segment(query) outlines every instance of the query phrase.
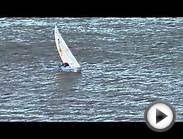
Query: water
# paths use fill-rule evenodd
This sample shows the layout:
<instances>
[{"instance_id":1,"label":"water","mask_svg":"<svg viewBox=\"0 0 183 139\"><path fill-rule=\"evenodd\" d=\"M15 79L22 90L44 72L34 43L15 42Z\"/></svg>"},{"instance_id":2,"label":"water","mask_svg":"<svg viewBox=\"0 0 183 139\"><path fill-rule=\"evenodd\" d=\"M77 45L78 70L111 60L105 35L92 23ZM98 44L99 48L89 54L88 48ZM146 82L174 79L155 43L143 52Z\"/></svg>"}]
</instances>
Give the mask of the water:
<instances>
[{"instance_id":1,"label":"water","mask_svg":"<svg viewBox=\"0 0 183 139\"><path fill-rule=\"evenodd\" d=\"M176 120L183 121L183 39L183 18L0 18L0 121L57 121L65 122L82 121L128 121L133 122L144 121L144 112L147 106L152 102L156 100L161 99L169 102L176 110L177 115ZM59 71L59 66L61 65L61 61L55 46L53 30L56 23L61 34L76 58L82 66L82 73L63 73Z\"/></svg>"}]
</instances>

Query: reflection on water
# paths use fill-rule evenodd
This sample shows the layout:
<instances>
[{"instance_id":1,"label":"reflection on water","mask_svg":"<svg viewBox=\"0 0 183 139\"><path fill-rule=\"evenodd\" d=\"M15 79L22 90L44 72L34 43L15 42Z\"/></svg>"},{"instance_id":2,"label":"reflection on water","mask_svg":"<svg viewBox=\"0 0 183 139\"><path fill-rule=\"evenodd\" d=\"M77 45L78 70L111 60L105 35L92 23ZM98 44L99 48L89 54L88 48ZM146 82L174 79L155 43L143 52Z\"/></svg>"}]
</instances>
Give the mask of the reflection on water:
<instances>
[{"instance_id":1,"label":"reflection on water","mask_svg":"<svg viewBox=\"0 0 183 139\"><path fill-rule=\"evenodd\" d=\"M62 88L60 88L64 91L62 92L70 90L72 91L76 85L77 86L78 86L80 81L82 77L81 73L77 72L79 73L69 73L63 72L65 73L56 73L55 76L55 81L58 86L62 86Z\"/></svg>"}]
</instances>

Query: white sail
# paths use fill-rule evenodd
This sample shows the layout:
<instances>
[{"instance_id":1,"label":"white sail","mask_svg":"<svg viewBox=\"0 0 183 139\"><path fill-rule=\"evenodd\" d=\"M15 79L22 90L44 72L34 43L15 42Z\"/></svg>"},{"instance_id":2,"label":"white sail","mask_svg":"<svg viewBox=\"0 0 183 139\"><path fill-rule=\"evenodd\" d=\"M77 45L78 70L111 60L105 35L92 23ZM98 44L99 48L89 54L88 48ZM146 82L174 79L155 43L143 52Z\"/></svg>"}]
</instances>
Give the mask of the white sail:
<instances>
[{"instance_id":1,"label":"white sail","mask_svg":"<svg viewBox=\"0 0 183 139\"><path fill-rule=\"evenodd\" d=\"M75 68L80 68L80 65L75 58L66 44L58 30L57 26L55 26L54 35L55 33L55 40L57 49L60 56L63 62L64 63L68 63L70 67L74 69Z\"/></svg>"}]
</instances>

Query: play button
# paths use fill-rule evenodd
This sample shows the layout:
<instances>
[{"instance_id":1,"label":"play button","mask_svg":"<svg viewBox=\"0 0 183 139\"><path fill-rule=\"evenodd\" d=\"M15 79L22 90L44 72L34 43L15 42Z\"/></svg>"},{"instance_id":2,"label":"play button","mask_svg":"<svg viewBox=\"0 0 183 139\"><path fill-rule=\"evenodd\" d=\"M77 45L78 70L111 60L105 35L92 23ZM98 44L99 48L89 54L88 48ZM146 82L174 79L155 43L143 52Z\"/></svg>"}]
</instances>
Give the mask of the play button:
<instances>
[{"instance_id":1,"label":"play button","mask_svg":"<svg viewBox=\"0 0 183 139\"><path fill-rule=\"evenodd\" d=\"M158 132L162 132L167 130L171 128L173 125L175 121L175 111L172 106L168 103L163 101L156 101L154 102L150 105L149 106L146 110L144 116L146 123L148 126L149 127L153 130Z\"/></svg>"},{"instance_id":2,"label":"play button","mask_svg":"<svg viewBox=\"0 0 183 139\"><path fill-rule=\"evenodd\" d=\"M156 109L156 124L163 120L163 119L167 117L167 115L160 111L161 110Z\"/></svg>"}]
</instances>

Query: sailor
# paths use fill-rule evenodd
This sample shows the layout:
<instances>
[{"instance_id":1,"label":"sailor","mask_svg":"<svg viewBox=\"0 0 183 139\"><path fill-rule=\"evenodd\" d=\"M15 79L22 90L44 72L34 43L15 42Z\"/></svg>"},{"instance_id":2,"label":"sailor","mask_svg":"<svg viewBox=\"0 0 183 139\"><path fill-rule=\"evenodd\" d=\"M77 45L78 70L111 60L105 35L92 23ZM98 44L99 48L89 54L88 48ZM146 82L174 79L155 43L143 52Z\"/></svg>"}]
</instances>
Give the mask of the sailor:
<instances>
[{"instance_id":1,"label":"sailor","mask_svg":"<svg viewBox=\"0 0 183 139\"><path fill-rule=\"evenodd\" d=\"M62 66L66 67L70 65L68 63L64 63L63 62Z\"/></svg>"}]
</instances>

